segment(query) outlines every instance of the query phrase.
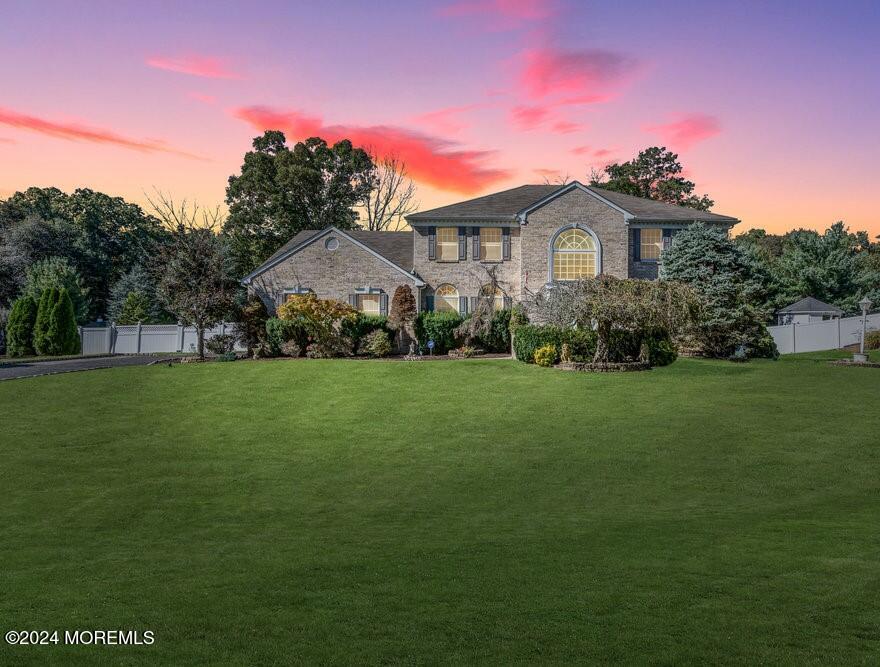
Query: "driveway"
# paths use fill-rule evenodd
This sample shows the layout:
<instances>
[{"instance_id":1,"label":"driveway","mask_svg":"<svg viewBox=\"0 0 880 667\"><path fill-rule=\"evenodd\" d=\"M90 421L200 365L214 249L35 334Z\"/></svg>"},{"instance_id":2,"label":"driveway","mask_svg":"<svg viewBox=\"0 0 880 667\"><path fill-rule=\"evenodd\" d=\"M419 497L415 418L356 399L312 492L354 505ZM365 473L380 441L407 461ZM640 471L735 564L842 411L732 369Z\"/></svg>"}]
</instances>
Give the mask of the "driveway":
<instances>
[{"instance_id":1,"label":"driveway","mask_svg":"<svg viewBox=\"0 0 880 667\"><path fill-rule=\"evenodd\" d=\"M110 357L87 357L54 361L22 362L6 362L0 363L0 380L22 378L61 373L125 366L145 365L155 361L160 361L164 358L150 355L119 355Z\"/></svg>"}]
</instances>

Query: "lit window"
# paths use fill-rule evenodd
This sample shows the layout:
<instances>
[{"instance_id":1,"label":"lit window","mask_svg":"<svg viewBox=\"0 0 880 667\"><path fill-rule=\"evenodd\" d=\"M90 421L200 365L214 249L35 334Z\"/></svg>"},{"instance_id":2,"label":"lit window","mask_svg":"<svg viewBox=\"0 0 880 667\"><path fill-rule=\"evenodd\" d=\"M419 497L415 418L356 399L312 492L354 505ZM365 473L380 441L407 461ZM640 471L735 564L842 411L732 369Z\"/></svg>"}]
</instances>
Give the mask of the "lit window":
<instances>
[{"instance_id":1,"label":"lit window","mask_svg":"<svg viewBox=\"0 0 880 667\"><path fill-rule=\"evenodd\" d=\"M453 285L446 284L438 287L435 291L434 307L435 311L446 311L459 312L459 295L457 290Z\"/></svg>"},{"instance_id":2,"label":"lit window","mask_svg":"<svg viewBox=\"0 0 880 667\"><path fill-rule=\"evenodd\" d=\"M502 261L502 232L501 228L493 227L484 227L480 229L480 259L484 261Z\"/></svg>"},{"instance_id":3,"label":"lit window","mask_svg":"<svg viewBox=\"0 0 880 667\"><path fill-rule=\"evenodd\" d=\"M646 228L640 230L640 258L643 260L655 260L659 259L663 246L662 229L655 229Z\"/></svg>"},{"instance_id":4,"label":"lit window","mask_svg":"<svg viewBox=\"0 0 880 667\"><path fill-rule=\"evenodd\" d=\"M502 290L496 287L494 290L491 284L481 286L480 294L482 298L489 298L493 300L493 309L500 310L504 308L504 294Z\"/></svg>"},{"instance_id":5,"label":"lit window","mask_svg":"<svg viewBox=\"0 0 880 667\"><path fill-rule=\"evenodd\" d=\"M458 228L454 227L441 227L436 229L436 256L439 261L458 261L459 255Z\"/></svg>"},{"instance_id":6,"label":"lit window","mask_svg":"<svg viewBox=\"0 0 880 667\"><path fill-rule=\"evenodd\" d=\"M369 315L380 315L380 294L360 294L358 297L358 309L362 312Z\"/></svg>"},{"instance_id":7,"label":"lit window","mask_svg":"<svg viewBox=\"0 0 880 667\"><path fill-rule=\"evenodd\" d=\"M553 265L553 279L562 281L569 280L577 280L582 278L595 277L597 273L597 250L593 237L581 229L573 228L560 233L554 242L552 259Z\"/></svg>"}]
</instances>

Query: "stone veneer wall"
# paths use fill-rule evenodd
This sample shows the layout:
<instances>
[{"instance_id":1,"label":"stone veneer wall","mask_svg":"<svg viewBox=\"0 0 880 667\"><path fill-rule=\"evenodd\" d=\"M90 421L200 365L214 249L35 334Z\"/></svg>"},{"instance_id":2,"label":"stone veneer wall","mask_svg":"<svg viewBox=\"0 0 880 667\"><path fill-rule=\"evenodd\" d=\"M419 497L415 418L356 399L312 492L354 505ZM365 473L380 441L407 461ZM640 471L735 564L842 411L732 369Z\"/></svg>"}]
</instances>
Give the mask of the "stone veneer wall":
<instances>
[{"instance_id":1,"label":"stone veneer wall","mask_svg":"<svg viewBox=\"0 0 880 667\"><path fill-rule=\"evenodd\" d=\"M472 257L472 225L437 224L436 226L467 226L467 259L456 262L441 262L428 259L428 227L418 226L414 231L414 264L418 275L428 284L424 294L429 295L439 286L446 283L456 286L460 296L479 296L480 288L488 282L487 267L496 267L496 276L505 292L516 301L520 301L520 253L521 231L519 227L511 227L511 259L503 262L480 262Z\"/></svg>"},{"instance_id":2,"label":"stone veneer wall","mask_svg":"<svg viewBox=\"0 0 880 667\"><path fill-rule=\"evenodd\" d=\"M412 279L382 261L366 250L343 237L332 233L315 241L302 250L254 278L248 290L260 296L268 306L274 307L280 294L285 290L299 287L311 289L319 298L331 298L347 303L348 297L356 288L369 287L381 289L391 297L398 285L409 284L418 300L418 291ZM325 244L329 238L337 238L339 245L335 250L329 250Z\"/></svg>"},{"instance_id":3,"label":"stone veneer wall","mask_svg":"<svg viewBox=\"0 0 880 667\"><path fill-rule=\"evenodd\" d=\"M521 284L534 293L548 282L550 259L550 240L561 227L577 224L587 227L595 233L601 244L601 271L621 278L629 277L629 235L623 214L587 193L574 189L529 214L525 225L522 230L522 273Z\"/></svg>"}]
</instances>

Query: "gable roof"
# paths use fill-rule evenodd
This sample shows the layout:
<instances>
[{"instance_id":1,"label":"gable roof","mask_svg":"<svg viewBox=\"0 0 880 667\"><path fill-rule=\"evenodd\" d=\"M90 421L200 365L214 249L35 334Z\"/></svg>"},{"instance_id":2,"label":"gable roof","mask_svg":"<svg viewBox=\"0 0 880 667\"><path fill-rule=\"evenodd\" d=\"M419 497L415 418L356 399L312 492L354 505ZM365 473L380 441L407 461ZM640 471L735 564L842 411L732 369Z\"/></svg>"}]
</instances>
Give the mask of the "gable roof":
<instances>
[{"instance_id":1,"label":"gable roof","mask_svg":"<svg viewBox=\"0 0 880 667\"><path fill-rule=\"evenodd\" d=\"M623 211L629 222L688 222L699 221L729 225L739 222L737 218L670 204L585 185L575 181L565 185L526 185L406 216L409 223L420 223L443 220L456 221L514 221L524 212L538 204L543 203L574 189L580 189Z\"/></svg>"},{"instance_id":2,"label":"gable roof","mask_svg":"<svg viewBox=\"0 0 880 667\"><path fill-rule=\"evenodd\" d=\"M779 310L778 312L787 314L796 313L831 314L843 315L844 311L837 307L826 303L812 297L807 297Z\"/></svg>"},{"instance_id":3,"label":"gable roof","mask_svg":"<svg viewBox=\"0 0 880 667\"><path fill-rule=\"evenodd\" d=\"M336 233L360 245L420 284L420 280L413 272L413 250L414 240L412 231L392 231L344 230L332 227L321 230L303 230L298 233L243 279L243 282L247 282L292 255L318 238L332 232Z\"/></svg>"}]
</instances>

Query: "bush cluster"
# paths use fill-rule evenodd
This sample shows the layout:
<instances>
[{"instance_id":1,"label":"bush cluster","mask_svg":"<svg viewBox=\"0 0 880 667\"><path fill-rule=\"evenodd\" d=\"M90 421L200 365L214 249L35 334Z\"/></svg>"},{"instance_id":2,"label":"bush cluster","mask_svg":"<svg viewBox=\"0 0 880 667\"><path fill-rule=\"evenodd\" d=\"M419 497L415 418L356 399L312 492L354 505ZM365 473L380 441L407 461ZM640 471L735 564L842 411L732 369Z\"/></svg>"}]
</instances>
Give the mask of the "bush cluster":
<instances>
[{"instance_id":1,"label":"bush cluster","mask_svg":"<svg viewBox=\"0 0 880 667\"><path fill-rule=\"evenodd\" d=\"M534 363L540 366L549 367L555 363L558 355L557 354L557 347L551 344L542 346L536 349L534 353Z\"/></svg>"},{"instance_id":2,"label":"bush cluster","mask_svg":"<svg viewBox=\"0 0 880 667\"><path fill-rule=\"evenodd\" d=\"M567 346L572 362L591 362L596 349L597 334L592 330L563 328L551 325L524 325L516 328L514 339L514 351L518 360L528 363L537 363L535 357L537 350L541 348L554 347L555 355L551 364L559 361L563 345ZM678 353L675 344L665 331L635 332L617 330L612 332L610 344L612 362L620 362L639 359L642 345L646 346L650 364L654 366L668 365L677 359Z\"/></svg>"},{"instance_id":3,"label":"bush cluster","mask_svg":"<svg viewBox=\"0 0 880 667\"><path fill-rule=\"evenodd\" d=\"M385 357L389 355L392 350L391 339L387 331L381 328L376 328L366 335L361 340L359 348L360 352L375 358Z\"/></svg>"},{"instance_id":4,"label":"bush cluster","mask_svg":"<svg viewBox=\"0 0 880 667\"><path fill-rule=\"evenodd\" d=\"M876 350L880 349L880 330L875 330L866 332L864 347L868 350Z\"/></svg>"},{"instance_id":5,"label":"bush cluster","mask_svg":"<svg viewBox=\"0 0 880 667\"><path fill-rule=\"evenodd\" d=\"M6 329L6 340L7 354L12 357L29 356L35 353L33 342L33 333L37 315L37 303L29 296L23 296L13 303L8 319Z\"/></svg>"},{"instance_id":6,"label":"bush cluster","mask_svg":"<svg viewBox=\"0 0 880 667\"><path fill-rule=\"evenodd\" d=\"M422 347L426 349L427 341L432 339L435 344L433 354L444 354L458 346L455 330L465 319L456 312L448 311L433 312L429 311L422 311L417 317L415 327L416 336Z\"/></svg>"},{"instance_id":7,"label":"bush cluster","mask_svg":"<svg viewBox=\"0 0 880 667\"><path fill-rule=\"evenodd\" d=\"M222 356L230 353L234 354L234 347L237 340L237 336L230 334L219 334L210 338L205 341L205 347L212 353L218 356Z\"/></svg>"},{"instance_id":8,"label":"bush cluster","mask_svg":"<svg viewBox=\"0 0 880 667\"><path fill-rule=\"evenodd\" d=\"M358 354L371 354L364 347L366 338L371 334L377 331L385 332L389 340L393 339L394 334L388 325L388 318L385 316L369 315L359 312L356 315L343 321L341 327L341 334L351 339L353 345Z\"/></svg>"},{"instance_id":9,"label":"bush cluster","mask_svg":"<svg viewBox=\"0 0 880 667\"><path fill-rule=\"evenodd\" d=\"M52 356L75 354L79 352L80 344L73 304L66 289L62 288L50 287L42 292L37 309L37 314L33 329L33 346L37 354Z\"/></svg>"},{"instance_id":10,"label":"bush cluster","mask_svg":"<svg viewBox=\"0 0 880 667\"><path fill-rule=\"evenodd\" d=\"M284 320L277 318L270 318L265 322L266 340L270 355L277 356L284 354L283 349L284 344L290 341L295 342L300 349L305 349L308 343L307 334L299 322Z\"/></svg>"}]
</instances>

